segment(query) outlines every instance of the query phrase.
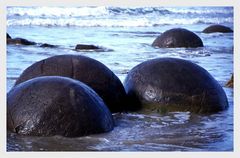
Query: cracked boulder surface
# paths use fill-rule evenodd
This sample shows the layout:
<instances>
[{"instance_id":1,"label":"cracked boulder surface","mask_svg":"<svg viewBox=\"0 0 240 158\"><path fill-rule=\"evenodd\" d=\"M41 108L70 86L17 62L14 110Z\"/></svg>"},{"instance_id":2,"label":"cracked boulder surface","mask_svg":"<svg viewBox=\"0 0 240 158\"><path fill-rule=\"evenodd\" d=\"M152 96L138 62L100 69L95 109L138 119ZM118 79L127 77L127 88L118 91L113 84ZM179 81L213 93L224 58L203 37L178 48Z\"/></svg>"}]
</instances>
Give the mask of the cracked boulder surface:
<instances>
[{"instance_id":1,"label":"cracked boulder surface","mask_svg":"<svg viewBox=\"0 0 240 158\"><path fill-rule=\"evenodd\" d=\"M65 77L55 76L44 76L35 78L22 83L14 87L7 95L7 130L23 135L40 136L45 136L60 135L68 137L84 136L91 134L107 132L112 130L114 126L112 115L100 97L90 87L79 81Z\"/></svg>"},{"instance_id":2,"label":"cracked boulder surface","mask_svg":"<svg viewBox=\"0 0 240 158\"><path fill-rule=\"evenodd\" d=\"M16 85L32 78L42 76L62 76L67 77L78 80L86 84L98 93L98 94L104 101L106 105L107 105L111 112L119 112L124 111L130 109L126 104L126 93L122 84L118 77L113 73L110 69L100 62L94 59L85 56L79 55L57 55L59 56L54 56L37 62L27 68L20 76L17 80L15 84Z\"/></svg>"},{"instance_id":3,"label":"cracked boulder surface","mask_svg":"<svg viewBox=\"0 0 240 158\"><path fill-rule=\"evenodd\" d=\"M181 59L173 58L158 58L146 61L134 67L128 74L124 82L124 86L127 94L132 105L139 106L138 108L143 111L164 113L169 111L189 111L195 113L203 113L201 114L213 113L224 110L228 108L228 101L225 93L223 89L215 79L203 68L189 61Z\"/></svg>"}]
</instances>

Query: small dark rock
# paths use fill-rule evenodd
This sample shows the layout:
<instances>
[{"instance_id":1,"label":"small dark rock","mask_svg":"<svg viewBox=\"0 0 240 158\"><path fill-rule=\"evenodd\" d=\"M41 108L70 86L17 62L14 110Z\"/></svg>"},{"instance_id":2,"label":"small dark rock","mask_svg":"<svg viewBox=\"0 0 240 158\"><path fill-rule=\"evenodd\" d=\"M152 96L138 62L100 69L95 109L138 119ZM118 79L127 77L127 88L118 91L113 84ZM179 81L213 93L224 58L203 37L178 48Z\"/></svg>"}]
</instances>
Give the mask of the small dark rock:
<instances>
[{"instance_id":1,"label":"small dark rock","mask_svg":"<svg viewBox=\"0 0 240 158\"><path fill-rule=\"evenodd\" d=\"M11 39L11 37L7 32L7 39Z\"/></svg>"},{"instance_id":2,"label":"small dark rock","mask_svg":"<svg viewBox=\"0 0 240 158\"><path fill-rule=\"evenodd\" d=\"M100 47L92 45L78 44L77 44L75 48L77 50L88 50L101 49Z\"/></svg>"},{"instance_id":3,"label":"small dark rock","mask_svg":"<svg viewBox=\"0 0 240 158\"><path fill-rule=\"evenodd\" d=\"M232 73L231 79L227 82L225 86L228 87L233 88L233 83L234 85L233 80L233 75Z\"/></svg>"},{"instance_id":4,"label":"small dark rock","mask_svg":"<svg viewBox=\"0 0 240 158\"><path fill-rule=\"evenodd\" d=\"M40 47L49 48L56 48L58 46L54 45L53 45L45 43L43 44L41 44Z\"/></svg>"}]
</instances>

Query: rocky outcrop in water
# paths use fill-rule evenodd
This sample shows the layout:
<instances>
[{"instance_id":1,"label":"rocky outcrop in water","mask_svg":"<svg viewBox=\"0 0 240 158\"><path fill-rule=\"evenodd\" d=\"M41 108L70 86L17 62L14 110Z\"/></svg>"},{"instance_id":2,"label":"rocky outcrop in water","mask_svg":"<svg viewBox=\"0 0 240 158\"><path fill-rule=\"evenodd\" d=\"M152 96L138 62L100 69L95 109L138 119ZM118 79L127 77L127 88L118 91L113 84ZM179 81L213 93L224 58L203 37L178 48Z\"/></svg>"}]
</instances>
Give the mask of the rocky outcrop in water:
<instances>
[{"instance_id":1,"label":"rocky outcrop in water","mask_svg":"<svg viewBox=\"0 0 240 158\"><path fill-rule=\"evenodd\" d=\"M39 43L33 42L23 38L11 38L11 37L7 32L7 44L20 45L35 45L45 48L56 48L59 46L55 45L54 45L46 43ZM78 44L76 45L74 50L79 51L91 50L104 51L113 51L110 49L106 49L98 46L92 45L82 44Z\"/></svg>"},{"instance_id":2,"label":"rocky outcrop in water","mask_svg":"<svg viewBox=\"0 0 240 158\"><path fill-rule=\"evenodd\" d=\"M144 111L157 112L180 111L190 111L196 113L212 113L224 110L228 107L228 101L225 93L223 89L219 84L206 70L199 66L191 62L182 59L170 58L159 58L146 61L134 67L128 74L124 82L124 86L127 94L130 100L132 105L138 106L138 108Z\"/></svg>"},{"instance_id":3,"label":"rocky outcrop in water","mask_svg":"<svg viewBox=\"0 0 240 158\"><path fill-rule=\"evenodd\" d=\"M33 42L23 38L11 38L11 37L7 32L7 44L18 45L39 45L40 47L49 48L55 48L58 46L54 45L53 45L45 43L44 44Z\"/></svg>"},{"instance_id":4,"label":"rocky outcrop in water","mask_svg":"<svg viewBox=\"0 0 240 158\"><path fill-rule=\"evenodd\" d=\"M61 55L55 56L37 62L30 66L22 73L18 79L15 84L16 85L30 79L41 76L62 76L72 78L80 81L86 84L96 91L100 97L102 97L104 101L112 113L113 112L118 112L126 110L125 100L126 98L126 93L122 84L118 77L113 73L110 69L100 62L91 58L79 55Z\"/></svg>"},{"instance_id":5,"label":"rocky outcrop in water","mask_svg":"<svg viewBox=\"0 0 240 158\"><path fill-rule=\"evenodd\" d=\"M156 38L152 44L152 46L162 48L171 48L184 47L188 48L203 47L203 43L201 39L194 33L186 29L180 28L173 28L175 29L171 29L165 32Z\"/></svg>"},{"instance_id":6,"label":"rocky outcrop in water","mask_svg":"<svg viewBox=\"0 0 240 158\"><path fill-rule=\"evenodd\" d=\"M36 43L22 38L8 38L7 40L7 44L24 45L36 45Z\"/></svg>"},{"instance_id":7,"label":"rocky outcrop in water","mask_svg":"<svg viewBox=\"0 0 240 158\"><path fill-rule=\"evenodd\" d=\"M7 129L11 131L22 135L43 136L61 135L69 137L82 136L91 134L107 132L112 130L114 126L112 115L102 100L91 88L79 81L65 77L53 76L48 76L44 77L40 77L29 80L14 87L7 95Z\"/></svg>"},{"instance_id":8,"label":"rocky outcrop in water","mask_svg":"<svg viewBox=\"0 0 240 158\"><path fill-rule=\"evenodd\" d=\"M212 25L206 28L201 32L206 33L214 33L218 32L223 33L230 33L234 31L230 28L222 25Z\"/></svg>"}]
</instances>

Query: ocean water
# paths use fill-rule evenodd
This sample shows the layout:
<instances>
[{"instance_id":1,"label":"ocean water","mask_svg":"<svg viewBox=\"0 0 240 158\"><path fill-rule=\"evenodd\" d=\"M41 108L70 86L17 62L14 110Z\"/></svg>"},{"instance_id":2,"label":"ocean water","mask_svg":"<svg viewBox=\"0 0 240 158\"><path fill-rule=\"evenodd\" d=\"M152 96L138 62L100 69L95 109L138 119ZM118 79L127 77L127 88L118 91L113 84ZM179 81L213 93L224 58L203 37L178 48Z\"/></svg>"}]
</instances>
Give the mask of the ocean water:
<instances>
[{"instance_id":1,"label":"ocean water","mask_svg":"<svg viewBox=\"0 0 240 158\"><path fill-rule=\"evenodd\" d=\"M165 114L143 114L135 112L131 113L113 114L116 124L116 126L113 131L106 133L74 138L67 138L59 136L47 137L40 137L22 136L11 133L7 133L7 151L233 151L233 89L224 87L225 83L229 80L233 71L233 33L220 33L206 34L202 33L203 29L212 24L221 24L229 27L233 29L233 7L137 7L133 8L109 7L100 6L102 7L7 7L7 31L13 38L18 37L24 38L38 43L38 45L31 46L13 45L7 45L7 92L11 89L19 75L28 67L35 62L55 55L66 54L78 54L88 56L101 62L110 68L120 79L123 82L129 70L141 62L151 59L161 57L171 57L180 58L194 62L206 69L223 87L227 95L229 103L229 108L225 111L210 115L198 115L187 112L173 112ZM194 32L201 38L204 44L204 48L154 48L151 45L155 38L166 30L179 27L185 28ZM74 49L77 44L93 44L104 48L99 51L75 51ZM57 45L57 48L43 48L38 46L42 43Z\"/></svg>"}]
</instances>

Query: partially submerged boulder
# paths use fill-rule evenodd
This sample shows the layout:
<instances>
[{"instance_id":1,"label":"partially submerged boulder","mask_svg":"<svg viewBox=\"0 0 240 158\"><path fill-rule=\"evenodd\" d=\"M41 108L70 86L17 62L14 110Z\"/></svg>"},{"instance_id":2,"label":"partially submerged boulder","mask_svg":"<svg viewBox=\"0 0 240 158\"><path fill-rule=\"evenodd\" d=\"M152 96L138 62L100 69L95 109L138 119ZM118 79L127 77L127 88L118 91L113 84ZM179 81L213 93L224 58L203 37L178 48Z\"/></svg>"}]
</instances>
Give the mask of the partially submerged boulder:
<instances>
[{"instance_id":1,"label":"partially submerged boulder","mask_svg":"<svg viewBox=\"0 0 240 158\"><path fill-rule=\"evenodd\" d=\"M219 24L215 25L212 25L208 27L203 30L203 33L214 33L218 32L223 33L230 33L234 31L230 28L222 25L217 25Z\"/></svg>"},{"instance_id":2,"label":"partially submerged boulder","mask_svg":"<svg viewBox=\"0 0 240 158\"><path fill-rule=\"evenodd\" d=\"M47 76L43 77L39 77L29 80L18 85L11 89L7 96L7 130L23 135L40 136L45 136L60 135L68 137L83 136L91 134L107 132L112 130L114 126L114 122L110 112L102 100L90 87L79 81L65 77L55 76Z\"/></svg>"},{"instance_id":3,"label":"partially submerged boulder","mask_svg":"<svg viewBox=\"0 0 240 158\"><path fill-rule=\"evenodd\" d=\"M184 47L188 48L203 47L203 43L201 39L194 33L186 29L180 28L175 28L164 32L164 33L157 37L152 44L152 46L162 48L171 48Z\"/></svg>"}]
</instances>

